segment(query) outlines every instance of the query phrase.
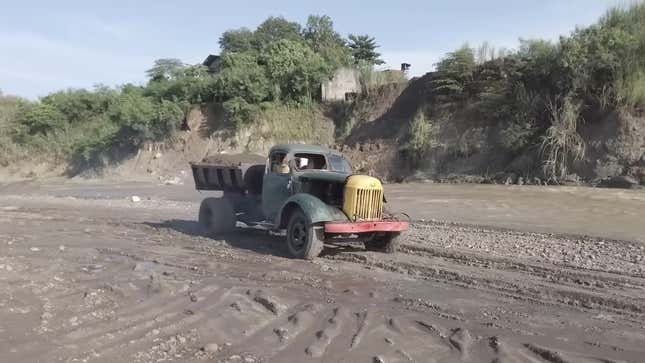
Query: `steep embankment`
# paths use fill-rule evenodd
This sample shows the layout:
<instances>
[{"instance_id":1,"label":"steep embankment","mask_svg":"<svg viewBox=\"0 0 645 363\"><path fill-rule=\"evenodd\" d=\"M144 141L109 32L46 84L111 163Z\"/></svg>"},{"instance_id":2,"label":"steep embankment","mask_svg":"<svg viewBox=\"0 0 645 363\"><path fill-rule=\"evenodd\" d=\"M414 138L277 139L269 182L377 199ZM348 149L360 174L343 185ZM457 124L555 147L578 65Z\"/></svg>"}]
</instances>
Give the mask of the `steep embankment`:
<instances>
[{"instance_id":1,"label":"steep embankment","mask_svg":"<svg viewBox=\"0 0 645 363\"><path fill-rule=\"evenodd\" d=\"M536 129L532 131L535 145L518 149L505 145L508 131L502 122L492 121L488 115L482 113L476 102L465 102L458 108L445 104L431 93L430 84L433 73L412 81L403 89L383 87L377 95L381 101L381 112L373 114L369 119L355 125L345 140L343 149L362 170L374 172L393 180L414 176L426 178L488 182L523 183L538 183L547 181L543 169L545 162L540 143L547 129ZM617 111L608 112L590 108L583 115L584 122L580 124L577 131L585 145L583 157L571 165L565 182L592 182L619 176L626 176L645 185L645 117ZM426 136L427 151L422 155L415 155L409 147L410 141L415 138L414 119L421 114L428 128Z\"/></svg>"},{"instance_id":2,"label":"steep embankment","mask_svg":"<svg viewBox=\"0 0 645 363\"><path fill-rule=\"evenodd\" d=\"M429 83L433 75L429 74L405 84L392 84L383 86L357 99L354 103L342 105L345 113L331 112L333 104L307 109L282 108L265 110L257 115L254 121L234 131L217 111L205 106L193 108L188 114L183 130L167 142L148 144L133 157L105 172L106 174L127 177L151 176L165 181L188 177L187 163L218 153L238 154L245 153L264 155L273 144L283 142L304 142L328 145L340 150L348 156L358 172L370 174L392 181L420 178L460 181L513 183L541 183L545 181L541 151L538 146L517 151L506 147L500 141L504 131L501 124L492 122L471 105L466 103L461 109L446 111L446 106L434 99L429 89ZM588 111L578 131L586 147L584 157L571 166L567 182L592 181L627 175L645 184L645 117L617 112ZM432 130L428 134L429 151L419 158L409 147L410 140L415 137L414 120L420 114L425 115ZM339 129L347 126L347 136L338 135Z\"/></svg>"},{"instance_id":3,"label":"steep embankment","mask_svg":"<svg viewBox=\"0 0 645 363\"><path fill-rule=\"evenodd\" d=\"M319 108L298 108L276 107L263 110L255 115L253 121L235 130L218 109L205 105L193 107L188 113L181 131L176 132L168 141L156 143L148 143L130 158L115 166L102 171L104 175L128 178L153 177L168 183L180 182L190 177L188 168L189 162L200 161L207 157L221 153L236 155L240 155L240 162L251 160L262 160L271 146L278 143L311 143L327 145L333 145L334 124L332 119L326 117Z\"/></svg>"},{"instance_id":4,"label":"steep embankment","mask_svg":"<svg viewBox=\"0 0 645 363\"><path fill-rule=\"evenodd\" d=\"M587 179L612 177L618 175L629 175L645 184L645 117L613 112L608 114L599 113L597 117L592 118L590 122L583 125L580 132L587 145L585 158L576 170L580 176Z\"/></svg>"}]
</instances>

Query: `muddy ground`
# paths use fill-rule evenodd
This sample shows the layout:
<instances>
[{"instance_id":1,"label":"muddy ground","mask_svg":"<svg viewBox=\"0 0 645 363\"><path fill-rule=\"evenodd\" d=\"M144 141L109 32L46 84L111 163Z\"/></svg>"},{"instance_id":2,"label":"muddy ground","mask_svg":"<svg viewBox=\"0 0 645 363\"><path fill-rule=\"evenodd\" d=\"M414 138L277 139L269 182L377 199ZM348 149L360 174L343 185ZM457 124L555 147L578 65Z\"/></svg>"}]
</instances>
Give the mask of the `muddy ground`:
<instances>
[{"instance_id":1,"label":"muddy ground","mask_svg":"<svg viewBox=\"0 0 645 363\"><path fill-rule=\"evenodd\" d=\"M216 240L201 235L194 220L201 196L188 185L88 182L60 182L42 184L24 183L0 186L0 362L159 362L545 362L642 362L645 351L645 198L644 192L562 188L422 185L387 185L392 208L409 211L415 222L400 252L392 255L364 252L358 245L329 248L314 262L285 259L281 238L250 230ZM140 196L141 202L132 202L131 195Z\"/></svg>"}]
</instances>

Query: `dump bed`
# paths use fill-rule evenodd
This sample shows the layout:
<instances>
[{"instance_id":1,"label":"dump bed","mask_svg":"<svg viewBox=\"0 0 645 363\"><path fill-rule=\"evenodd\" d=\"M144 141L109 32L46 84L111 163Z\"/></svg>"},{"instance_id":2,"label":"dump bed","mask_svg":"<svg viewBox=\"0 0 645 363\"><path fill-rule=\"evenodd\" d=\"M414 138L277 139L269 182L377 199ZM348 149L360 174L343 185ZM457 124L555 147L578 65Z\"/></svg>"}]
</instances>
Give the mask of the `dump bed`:
<instances>
[{"instance_id":1,"label":"dump bed","mask_svg":"<svg viewBox=\"0 0 645 363\"><path fill-rule=\"evenodd\" d=\"M261 189L261 181L264 171L264 165L258 164L242 164L237 166L227 165L218 165L210 163L200 162L190 163L195 183L196 190L224 191L243 192L249 190L256 192L258 181Z\"/></svg>"}]
</instances>

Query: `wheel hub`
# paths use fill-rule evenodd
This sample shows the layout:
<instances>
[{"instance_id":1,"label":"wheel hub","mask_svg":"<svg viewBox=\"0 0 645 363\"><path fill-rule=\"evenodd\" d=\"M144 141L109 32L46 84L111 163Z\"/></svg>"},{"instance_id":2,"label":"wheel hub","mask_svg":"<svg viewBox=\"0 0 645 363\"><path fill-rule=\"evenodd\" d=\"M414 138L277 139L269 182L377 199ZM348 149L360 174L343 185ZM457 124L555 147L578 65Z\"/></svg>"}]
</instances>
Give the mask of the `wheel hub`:
<instances>
[{"instance_id":1,"label":"wheel hub","mask_svg":"<svg viewBox=\"0 0 645 363\"><path fill-rule=\"evenodd\" d=\"M307 233L305 224L301 221L294 224L291 233L291 245L294 250L299 251L305 246L307 239Z\"/></svg>"}]
</instances>

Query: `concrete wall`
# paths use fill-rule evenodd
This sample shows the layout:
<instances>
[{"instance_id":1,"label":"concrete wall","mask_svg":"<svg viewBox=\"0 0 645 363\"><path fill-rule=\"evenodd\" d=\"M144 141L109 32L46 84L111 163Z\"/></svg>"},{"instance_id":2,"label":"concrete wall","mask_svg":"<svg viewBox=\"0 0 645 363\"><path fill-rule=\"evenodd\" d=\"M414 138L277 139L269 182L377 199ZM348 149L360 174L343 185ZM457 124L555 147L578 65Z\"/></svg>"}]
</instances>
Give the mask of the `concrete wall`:
<instances>
[{"instance_id":1,"label":"concrete wall","mask_svg":"<svg viewBox=\"0 0 645 363\"><path fill-rule=\"evenodd\" d=\"M336 71L332 79L321 84L322 101L344 101L346 93L358 93L360 90L359 75L359 71L353 68L341 68Z\"/></svg>"}]
</instances>

